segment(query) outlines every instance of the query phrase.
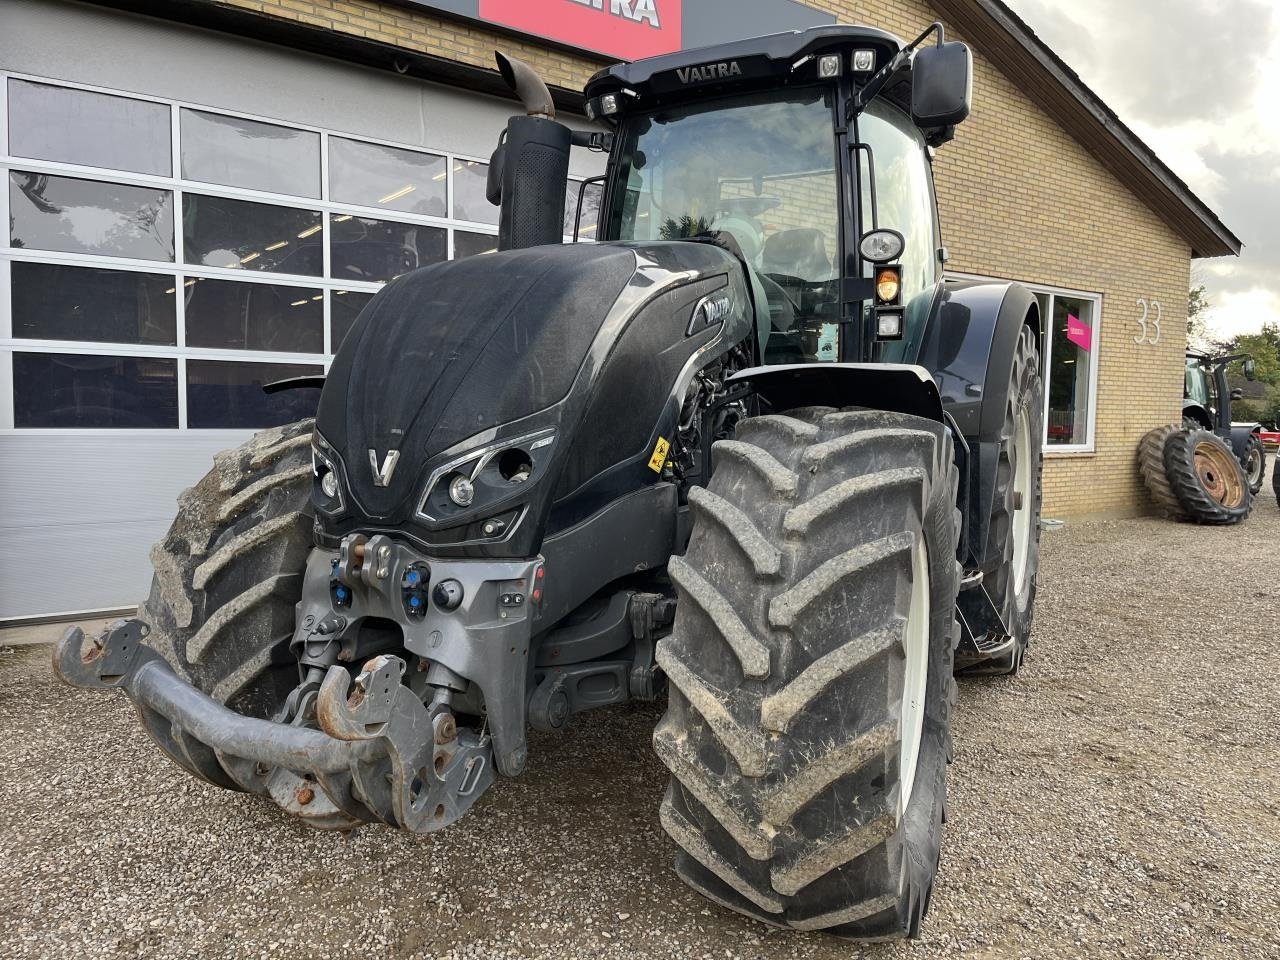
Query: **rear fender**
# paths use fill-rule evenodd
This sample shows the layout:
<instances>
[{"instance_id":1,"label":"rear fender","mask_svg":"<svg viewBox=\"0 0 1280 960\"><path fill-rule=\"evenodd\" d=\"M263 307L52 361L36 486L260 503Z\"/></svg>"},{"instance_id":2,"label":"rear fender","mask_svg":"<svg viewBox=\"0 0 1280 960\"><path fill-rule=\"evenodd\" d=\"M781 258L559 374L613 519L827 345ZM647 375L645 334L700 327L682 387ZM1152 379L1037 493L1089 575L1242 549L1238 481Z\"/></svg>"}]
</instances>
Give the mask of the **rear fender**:
<instances>
[{"instance_id":1,"label":"rear fender","mask_svg":"<svg viewBox=\"0 0 1280 960\"><path fill-rule=\"evenodd\" d=\"M1247 462L1251 440L1261 434L1261 425L1257 423L1234 423L1231 427L1230 443L1233 451L1242 464Z\"/></svg>"},{"instance_id":2,"label":"rear fender","mask_svg":"<svg viewBox=\"0 0 1280 960\"><path fill-rule=\"evenodd\" d=\"M1039 340L1043 329L1037 300L1025 286L1009 281L947 281L929 318L918 355L918 364L930 373L941 395L941 403L967 441L970 452L964 500L969 566L984 566L991 513L1014 354L1024 325L1032 328Z\"/></svg>"}]
</instances>

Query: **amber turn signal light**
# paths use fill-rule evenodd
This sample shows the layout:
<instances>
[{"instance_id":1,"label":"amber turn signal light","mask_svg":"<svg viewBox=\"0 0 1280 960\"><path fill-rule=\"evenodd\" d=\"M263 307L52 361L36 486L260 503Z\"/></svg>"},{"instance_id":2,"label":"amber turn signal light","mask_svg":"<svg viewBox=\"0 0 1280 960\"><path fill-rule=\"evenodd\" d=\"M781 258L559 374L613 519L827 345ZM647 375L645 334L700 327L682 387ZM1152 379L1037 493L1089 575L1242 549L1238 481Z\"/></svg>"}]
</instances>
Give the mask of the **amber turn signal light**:
<instances>
[{"instance_id":1,"label":"amber turn signal light","mask_svg":"<svg viewBox=\"0 0 1280 960\"><path fill-rule=\"evenodd\" d=\"M901 288L901 271L900 266L879 266L875 272L875 284L877 304L883 306L898 305Z\"/></svg>"}]
</instances>

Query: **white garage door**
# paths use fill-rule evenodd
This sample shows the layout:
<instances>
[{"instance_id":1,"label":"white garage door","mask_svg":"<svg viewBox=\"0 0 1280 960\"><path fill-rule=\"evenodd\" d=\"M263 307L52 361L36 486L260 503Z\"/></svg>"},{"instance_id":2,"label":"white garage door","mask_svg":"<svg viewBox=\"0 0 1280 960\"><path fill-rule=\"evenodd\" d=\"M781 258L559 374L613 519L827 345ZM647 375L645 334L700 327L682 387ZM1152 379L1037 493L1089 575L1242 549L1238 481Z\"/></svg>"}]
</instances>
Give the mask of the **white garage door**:
<instances>
[{"instance_id":1,"label":"white garage door","mask_svg":"<svg viewBox=\"0 0 1280 960\"><path fill-rule=\"evenodd\" d=\"M171 520L174 497L207 470L212 452L243 440L252 430L310 415L315 391L264 395L263 382L323 370L359 311L382 283L415 267L495 249L497 212L484 198L485 162L512 105L283 50L106 11L39 2L10 13L0 47L0 172L5 184L0 209L10 233L0 255L0 430L0 535L10 562L0 565L0 619L126 606L142 598L149 582L148 550Z\"/></svg>"}]
</instances>

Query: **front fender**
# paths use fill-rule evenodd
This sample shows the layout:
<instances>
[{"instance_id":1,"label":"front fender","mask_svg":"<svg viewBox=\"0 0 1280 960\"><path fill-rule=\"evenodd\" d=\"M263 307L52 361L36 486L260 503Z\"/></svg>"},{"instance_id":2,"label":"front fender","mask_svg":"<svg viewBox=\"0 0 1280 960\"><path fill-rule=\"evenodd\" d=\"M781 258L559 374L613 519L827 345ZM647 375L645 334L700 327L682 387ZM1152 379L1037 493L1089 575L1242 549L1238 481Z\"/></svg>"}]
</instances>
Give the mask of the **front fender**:
<instances>
[{"instance_id":1,"label":"front fender","mask_svg":"<svg viewBox=\"0 0 1280 960\"><path fill-rule=\"evenodd\" d=\"M927 370L917 365L879 363L810 363L762 366L742 370L728 379L726 383L749 383L756 394L778 411L805 406L858 406L907 414L944 422L944 409L937 385Z\"/></svg>"}]
</instances>

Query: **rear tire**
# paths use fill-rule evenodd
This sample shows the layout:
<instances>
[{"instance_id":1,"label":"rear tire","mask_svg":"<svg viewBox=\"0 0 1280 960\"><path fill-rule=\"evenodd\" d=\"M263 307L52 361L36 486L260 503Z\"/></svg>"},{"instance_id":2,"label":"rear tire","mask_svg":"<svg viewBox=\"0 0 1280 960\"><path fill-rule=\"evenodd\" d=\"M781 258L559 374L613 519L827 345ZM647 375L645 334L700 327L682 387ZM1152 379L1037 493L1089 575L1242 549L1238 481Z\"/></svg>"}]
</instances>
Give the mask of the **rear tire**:
<instances>
[{"instance_id":1,"label":"rear tire","mask_svg":"<svg viewBox=\"0 0 1280 960\"><path fill-rule=\"evenodd\" d=\"M154 573L151 592L138 614L153 627L147 643L159 651L178 673L214 699L245 715L268 718L278 711L299 678L289 648L312 532L310 439L314 421L308 420L260 432L240 447L215 455L213 469L195 486L181 493L177 516L165 537L151 549Z\"/></svg>"},{"instance_id":2,"label":"rear tire","mask_svg":"<svg viewBox=\"0 0 1280 960\"><path fill-rule=\"evenodd\" d=\"M1165 469L1172 489L1188 519L1201 524L1228 525L1242 522L1251 512L1252 498L1244 472L1230 447L1213 433L1202 429L1177 431L1169 437L1164 450Z\"/></svg>"},{"instance_id":3,"label":"rear tire","mask_svg":"<svg viewBox=\"0 0 1280 960\"><path fill-rule=\"evenodd\" d=\"M1032 328L1023 326L1014 356L996 473L996 485L989 526L983 584L1015 642L1012 650L1005 656L982 661L974 665L972 671L987 674L1017 674L1029 645L1037 586L1042 498L1043 392L1037 336Z\"/></svg>"},{"instance_id":4,"label":"rear tire","mask_svg":"<svg viewBox=\"0 0 1280 960\"><path fill-rule=\"evenodd\" d=\"M1272 488L1277 501L1277 505L1280 506L1280 450L1278 450L1272 461Z\"/></svg>"},{"instance_id":5,"label":"rear tire","mask_svg":"<svg viewBox=\"0 0 1280 960\"><path fill-rule=\"evenodd\" d=\"M1251 494L1255 496L1261 489L1264 480L1266 469L1265 451L1261 439L1255 434L1251 434L1248 443L1246 462L1243 467Z\"/></svg>"},{"instance_id":6,"label":"rear tire","mask_svg":"<svg viewBox=\"0 0 1280 960\"><path fill-rule=\"evenodd\" d=\"M814 408L745 420L734 439L716 444L716 468L707 489L692 491L693 530L687 553L669 564L679 597L673 634L658 643L658 660L670 682L669 709L654 733L654 747L673 775L661 809L661 823L679 846L675 870L686 883L721 905L772 924L863 939L916 936L930 897L939 858L950 742L957 589L957 476L950 434L938 423L899 414Z\"/></svg>"},{"instance_id":7,"label":"rear tire","mask_svg":"<svg viewBox=\"0 0 1280 960\"><path fill-rule=\"evenodd\" d=\"M1186 516L1169 482L1164 465L1164 448L1169 437L1183 429L1175 425L1166 425L1149 431L1139 443L1139 469L1151 498L1159 510L1171 519L1180 520Z\"/></svg>"}]
</instances>

